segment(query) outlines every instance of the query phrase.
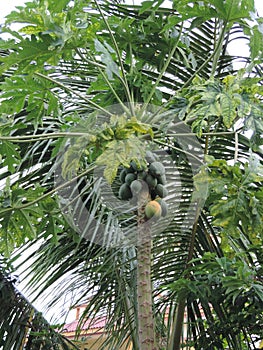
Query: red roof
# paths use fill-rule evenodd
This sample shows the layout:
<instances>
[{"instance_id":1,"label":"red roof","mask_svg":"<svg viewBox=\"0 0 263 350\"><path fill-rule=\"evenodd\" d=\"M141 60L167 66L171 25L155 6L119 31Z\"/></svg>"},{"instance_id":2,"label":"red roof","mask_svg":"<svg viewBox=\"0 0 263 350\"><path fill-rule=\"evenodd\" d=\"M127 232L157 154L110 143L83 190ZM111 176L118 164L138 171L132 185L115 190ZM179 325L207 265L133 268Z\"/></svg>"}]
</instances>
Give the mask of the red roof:
<instances>
[{"instance_id":1,"label":"red roof","mask_svg":"<svg viewBox=\"0 0 263 350\"><path fill-rule=\"evenodd\" d=\"M89 320L85 321L85 323L81 326L81 330L95 329L98 328L104 328L106 324L106 318L99 318L101 319ZM76 331L78 326L79 320L76 320L72 322L65 325L62 332L74 332Z\"/></svg>"}]
</instances>

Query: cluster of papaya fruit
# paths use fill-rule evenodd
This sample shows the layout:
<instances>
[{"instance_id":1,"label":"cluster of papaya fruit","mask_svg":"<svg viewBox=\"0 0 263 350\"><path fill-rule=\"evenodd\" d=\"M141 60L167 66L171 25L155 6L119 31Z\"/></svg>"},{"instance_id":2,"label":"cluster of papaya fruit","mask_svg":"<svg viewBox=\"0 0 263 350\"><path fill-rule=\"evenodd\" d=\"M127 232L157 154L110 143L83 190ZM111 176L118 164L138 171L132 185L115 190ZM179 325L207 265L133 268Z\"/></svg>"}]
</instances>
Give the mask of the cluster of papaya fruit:
<instances>
[{"instance_id":1,"label":"cluster of papaya fruit","mask_svg":"<svg viewBox=\"0 0 263 350\"><path fill-rule=\"evenodd\" d=\"M136 163L134 160L130 162L130 168L122 168L119 176L121 183L119 190L119 199L124 200L136 199L140 196L147 198L147 202L145 206L145 217L148 219L154 218L158 219L162 216L166 216L168 211L168 206L164 199L169 194L165 186L166 182L165 168L156 155L149 151L146 151L146 163L143 165Z\"/></svg>"}]
</instances>

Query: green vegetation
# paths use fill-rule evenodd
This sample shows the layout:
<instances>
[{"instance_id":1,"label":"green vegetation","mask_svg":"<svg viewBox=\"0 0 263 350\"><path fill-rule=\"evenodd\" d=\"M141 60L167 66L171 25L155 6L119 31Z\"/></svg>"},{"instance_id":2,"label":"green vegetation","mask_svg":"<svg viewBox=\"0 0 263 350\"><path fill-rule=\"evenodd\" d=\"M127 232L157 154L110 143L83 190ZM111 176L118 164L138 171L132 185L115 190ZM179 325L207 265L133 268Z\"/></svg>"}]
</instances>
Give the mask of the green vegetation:
<instances>
[{"instance_id":1,"label":"green vegetation","mask_svg":"<svg viewBox=\"0 0 263 350\"><path fill-rule=\"evenodd\" d=\"M1 290L13 297L13 288L4 289L9 277L9 267L19 263L32 294L37 299L48 294L54 296L50 307L70 296L73 304L89 299L83 318L94 319L98 313L106 315L108 336L104 344L105 348L117 349L130 338L133 350L225 349L238 350L254 350L263 336L263 219L263 156L262 152L263 114L263 61L262 18L257 17L253 0L238 0L172 1L167 9L163 1L145 1L139 6L107 1L67 0L33 0L9 15L2 29L10 38L0 41L0 162L0 214ZM17 332L34 334L34 324L12 322L20 319L18 307L12 307L13 318L3 319L10 309L4 303L0 321L5 350L22 349L25 337L17 338ZM44 334L51 349L56 350L59 342L65 350L71 347L60 338L54 338L54 329L45 324L42 329L37 323L35 350L43 349L44 341L38 334ZM229 45L235 42L238 48L241 39L250 48L249 58L229 53ZM11 29L14 22L20 25L20 31ZM235 63L242 61L243 68L238 70Z\"/></svg>"}]
</instances>

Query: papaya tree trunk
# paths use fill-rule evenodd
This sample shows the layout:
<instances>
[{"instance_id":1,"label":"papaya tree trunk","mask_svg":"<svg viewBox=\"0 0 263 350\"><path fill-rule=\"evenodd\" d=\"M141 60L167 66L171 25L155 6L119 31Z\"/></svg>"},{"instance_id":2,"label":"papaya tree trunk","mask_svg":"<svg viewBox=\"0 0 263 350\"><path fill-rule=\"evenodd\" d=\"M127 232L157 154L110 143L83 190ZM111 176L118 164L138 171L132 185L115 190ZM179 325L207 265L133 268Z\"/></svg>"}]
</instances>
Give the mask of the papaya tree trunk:
<instances>
[{"instance_id":1,"label":"papaya tree trunk","mask_svg":"<svg viewBox=\"0 0 263 350\"><path fill-rule=\"evenodd\" d=\"M152 246L151 229L150 224L145 223L144 215L144 211L139 209L138 214L138 229L137 252L137 296L138 318L138 330L139 350L158 350L156 341L155 328L153 309L152 289L151 272L151 252Z\"/></svg>"}]
</instances>

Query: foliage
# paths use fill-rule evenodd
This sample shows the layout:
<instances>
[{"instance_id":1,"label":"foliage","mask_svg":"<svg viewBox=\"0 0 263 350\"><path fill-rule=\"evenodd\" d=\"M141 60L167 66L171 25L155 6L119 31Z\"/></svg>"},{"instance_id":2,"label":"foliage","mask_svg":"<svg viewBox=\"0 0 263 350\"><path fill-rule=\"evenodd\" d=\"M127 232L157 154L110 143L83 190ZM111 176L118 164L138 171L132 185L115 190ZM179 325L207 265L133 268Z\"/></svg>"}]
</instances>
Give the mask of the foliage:
<instances>
[{"instance_id":1,"label":"foliage","mask_svg":"<svg viewBox=\"0 0 263 350\"><path fill-rule=\"evenodd\" d=\"M24 267L28 285L37 297L48 294L55 288L53 305L68 293L74 293L73 304L90 298L82 320L102 313L106 315L108 337L104 345L117 349L127 339L131 339L134 349L138 350L138 311L136 301L137 258L138 248L134 242L137 221L134 208L123 205L116 194L121 182L118 177L121 166L128 167L131 161L142 164L146 162L146 150L151 149L158 155L165 167L168 193L167 199L168 215L152 225L151 269L155 322L159 348L170 350L193 346L197 349L256 349L254 337L262 338L262 136L262 18L256 18L253 0L235 0L175 1L166 9L161 1L146 1L137 6L115 2L34 0L8 15L3 31L12 37L0 41L1 55L0 151L1 155L0 230L0 253L14 261L28 252L31 265L29 271ZM237 57L228 53L228 43L244 38L250 44L250 57ZM188 316L186 337L182 337L184 311ZM234 65L240 58L246 67L237 72ZM19 32L12 30L12 23L21 23Z\"/></svg>"},{"instance_id":2,"label":"foliage","mask_svg":"<svg viewBox=\"0 0 263 350\"><path fill-rule=\"evenodd\" d=\"M32 349L36 350L41 349L52 349L56 350L60 348L66 350L75 348L73 343L72 343L60 334L56 326L50 326L41 313L39 313L27 299L20 293L18 291L15 286L16 281L10 276L9 272L10 268L8 262L1 258L0 285L0 298L2 307L0 315L1 323L0 331L1 337L0 345L3 350L10 349L21 349L21 345L26 350Z\"/></svg>"},{"instance_id":3,"label":"foliage","mask_svg":"<svg viewBox=\"0 0 263 350\"><path fill-rule=\"evenodd\" d=\"M190 303L196 300L200 307L207 313L206 299L210 300L212 308L209 312L208 323L204 323L198 343L191 341L188 343L198 349L204 346L209 347L224 348L224 341L231 332L242 337L240 333L240 329L248 329L249 333L244 332L242 340L245 346L249 346L248 344L262 337L262 292L263 292L261 280L257 280L257 273L255 268L249 267L247 263L240 257L233 260L226 257L217 258L214 254L206 253L193 270L191 279L187 279L181 278L170 285L171 290L177 291L179 299L186 296ZM228 318L220 316L221 308L227 310ZM189 316L196 311L192 309L189 303ZM255 334L252 337L248 334Z\"/></svg>"}]
</instances>

